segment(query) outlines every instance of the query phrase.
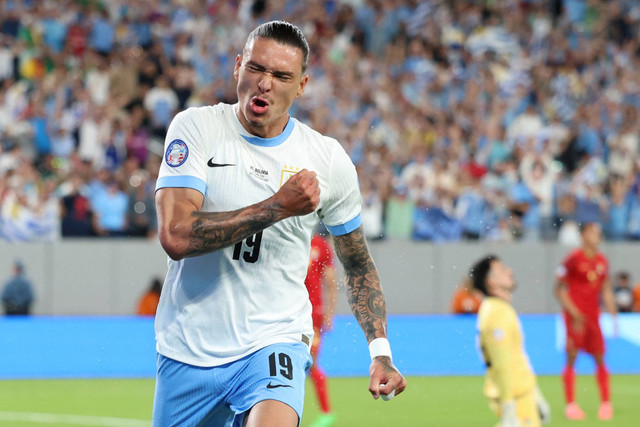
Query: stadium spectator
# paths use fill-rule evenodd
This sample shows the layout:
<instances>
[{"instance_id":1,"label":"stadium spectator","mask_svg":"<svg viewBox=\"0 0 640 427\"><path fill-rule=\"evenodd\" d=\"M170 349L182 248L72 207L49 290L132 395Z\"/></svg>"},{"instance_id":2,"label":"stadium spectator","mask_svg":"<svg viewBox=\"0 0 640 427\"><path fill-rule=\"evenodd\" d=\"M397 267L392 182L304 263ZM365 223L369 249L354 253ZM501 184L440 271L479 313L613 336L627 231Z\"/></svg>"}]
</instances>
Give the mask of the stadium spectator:
<instances>
[{"instance_id":1,"label":"stadium spectator","mask_svg":"<svg viewBox=\"0 0 640 427\"><path fill-rule=\"evenodd\" d=\"M614 174L610 174L608 185L610 195L610 199L608 203L606 219L604 226L604 231L608 240L614 242L623 240L627 236L628 211L627 196L630 186L629 179Z\"/></svg>"},{"instance_id":2,"label":"stadium spectator","mask_svg":"<svg viewBox=\"0 0 640 427\"><path fill-rule=\"evenodd\" d=\"M343 265L349 302L370 344L371 357L369 390L374 398L402 393L407 382L393 365L386 335L386 307L375 265L370 257L360 220L361 201L355 167L338 142L315 131L289 116L291 104L303 94L308 77L309 45L298 27L283 21L271 21L255 27L235 61L234 76L238 102L185 110L172 120L165 141L165 153L156 187L159 240L171 259L156 319L156 334L159 352L153 424L193 423L297 426L302 416L305 372L312 362L308 347L313 330L308 292L303 284L313 230L322 219L333 236L336 252ZM188 401L178 398L186 393L192 397ZM182 408L167 402L183 401ZM193 406L193 400L207 404Z\"/></svg>"},{"instance_id":3,"label":"stadium spectator","mask_svg":"<svg viewBox=\"0 0 640 427\"><path fill-rule=\"evenodd\" d=\"M313 359L313 364L309 370L309 374L313 382L321 414L313 423L312 427L329 427L335 422L335 415L331 411L331 406L329 396L328 383L324 371L318 362L318 356L324 334L332 329L332 324L338 299L336 270L334 264L334 253L325 228L322 232L316 232L311 242L311 251L310 260L305 281L312 307L312 314L314 337L310 351ZM325 290L328 298L324 297Z\"/></svg>"},{"instance_id":4,"label":"stadium spectator","mask_svg":"<svg viewBox=\"0 0 640 427\"><path fill-rule=\"evenodd\" d=\"M100 7L96 7L90 18L91 23L89 36L88 40L89 46L102 55L106 57L111 53L114 48L116 29L106 9Z\"/></svg>"},{"instance_id":5,"label":"stadium spectator","mask_svg":"<svg viewBox=\"0 0 640 427\"><path fill-rule=\"evenodd\" d=\"M99 189L91 200L91 207L94 213L94 228L98 235L112 237L121 237L126 235L128 224L128 215L129 199L125 192L122 190L122 186L116 178L109 178L105 184L104 188Z\"/></svg>"},{"instance_id":6,"label":"stadium spectator","mask_svg":"<svg viewBox=\"0 0 640 427\"><path fill-rule=\"evenodd\" d=\"M370 240L379 240L384 237L383 220L383 212L384 206L379 194L376 190L373 180L370 176L360 174L360 189L362 196L362 209L361 214L366 237Z\"/></svg>"},{"instance_id":7,"label":"stadium spectator","mask_svg":"<svg viewBox=\"0 0 640 427\"><path fill-rule=\"evenodd\" d=\"M633 311L636 312L640 312L640 282L638 282L633 288L633 293L634 307Z\"/></svg>"},{"instance_id":8,"label":"stadium spectator","mask_svg":"<svg viewBox=\"0 0 640 427\"><path fill-rule=\"evenodd\" d=\"M75 172L68 180L68 187L67 194L62 197L61 202L61 232L63 237L86 237L93 236L97 233L94 228L94 215L88 198L82 193L86 193L87 189L83 182L81 175Z\"/></svg>"},{"instance_id":9,"label":"stadium spectator","mask_svg":"<svg viewBox=\"0 0 640 427\"><path fill-rule=\"evenodd\" d=\"M164 137L169 123L175 114L180 105L180 101L174 90L170 87L167 77L163 75L159 75L156 79L153 87L147 91L144 97L144 106L150 116L150 122L152 134L158 137Z\"/></svg>"},{"instance_id":10,"label":"stadium spectator","mask_svg":"<svg viewBox=\"0 0 640 427\"><path fill-rule=\"evenodd\" d=\"M627 229L627 233L626 235L629 240L636 241L640 240L640 180L637 176L627 196L628 220Z\"/></svg>"},{"instance_id":11,"label":"stadium spectator","mask_svg":"<svg viewBox=\"0 0 640 427\"><path fill-rule=\"evenodd\" d=\"M622 271L616 274L613 286L614 301L615 301L618 312L632 312L634 308L634 296L630 278L629 273L625 271Z\"/></svg>"},{"instance_id":12,"label":"stadium spectator","mask_svg":"<svg viewBox=\"0 0 640 427\"><path fill-rule=\"evenodd\" d=\"M588 223L581 226L582 246L569 253L558 268L555 295L562 307L566 332L566 364L562 374L566 402L565 415L569 420L580 420L585 418L585 414L575 400L575 370L574 366L579 350L583 350L593 356L596 363L596 378L600 394L601 403L598 413L599 419L608 420L613 417L613 408L611 404L609 374L604 361L605 345L599 322L600 304L601 295L606 308L614 318L615 328L617 311L609 277L609 265L606 257L598 250L602 233L599 223Z\"/></svg>"},{"instance_id":13,"label":"stadium spectator","mask_svg":"<svg viewBox=\"0 0 640 427\"><path fill-rule=\"evenodd\" d=\"M24 266L21 261L15 261L13 266L14 272L13 277L6 282L3 287L2 297L2 301L6 315L27 315L31 314L31 307L34 300L34 294L33 287L29 279L24 276Z\"/></svg>"},{"instance_id":14,"label":"stadium spectator","mask_svg":"<svg viewBox=\"0 0 640 427\"><path fill-rule=\"evenodd\" d=\"M133 181L135 185L129 190L128 197L129 197L126 223L128 227L127 236L134 237L152 237L156 235L157 228L156 219L155 201L153 195L152 188L148 178L138 175L132 175L130 182Z\"/></svg>"},{"instance_id":15,"label":"stadium spectator","mask_svg":"<svg viewBox=\"0 0 640 427\"><path fill-rule=\"evenodd\" d=\"M400 185L396 185L392 193L387 202L385 214L385 235L392 238L396 238L409 239L412 231L412 223L413 213L415 209L415 205L407 197L407 192L406 188Z\"/></svg>"},{"instance_id":16,"label":"stadium spectator","mask_svg":"<svg viewBox=\"0 0 640 427\"><path fill-rule=\"evenodd\" d=\"M468 240L478 240L486 235L489 229L488 224L489 207L487 200L482 191L482 185L479 179L466 170L462 170L460 174L460 188L454 212L455 218L461 223L463 237Z\"/></svg>"},{"instance_id":17,"label":"stadium spectator","mask_svg":"<svg viewBox=\"0 0 640 427\"><path fill-rule=\"evenodd\" d=\"M524 183L537 200L539 208L539 225L540 237L545 240L553 240L555 237L555 229L553 225L553 196L555 176L552 167L552 160L550 156L544 153L536 154L535 151L529 151L521 158L519 170Z\"/></svg>"},{"instance_id":18,"label":"stadium spectator","mask_svg":"<svg viewBox=\"0 0 640 427\"><path fill-rule=\"evenodd\" d=\"M146 292L141 296L138 302L136 309L136 314L143 316L155 316L159 302L163 284L161 278L154 278Z\"/></svg>"},{"instance_id":19,"label":"stadium spectator","mask_svg":"<svg viewBox=\"0 0 640 427\"><path fill-rule=\"evenodd\" d=\"M518 316L511 304L512 295L515 285L512 271L497 257L490 255L479 260L472 266L469 275L473 288L485 295L478 313L477 329L479 334L478 341L487 370L485 379L484 392L489 401L489 406L500 418L500 426L539 426L550 421L551 412L550 407L537 385L537 381L524 348L522 332Z\"/></svg>"},{"instance_id":20,"label":"stadium spectator","mask_svg":"<svg viewBox=\"0 0 640 427\"><path fill-rule=\"evenodd\" d=\"M456 314L476 314L478 311L482 302L482 294L472 286L471 282L468 278L464 278L460 285L456 289L451 300L451 313Z\"/></svg>"}]
</instances>

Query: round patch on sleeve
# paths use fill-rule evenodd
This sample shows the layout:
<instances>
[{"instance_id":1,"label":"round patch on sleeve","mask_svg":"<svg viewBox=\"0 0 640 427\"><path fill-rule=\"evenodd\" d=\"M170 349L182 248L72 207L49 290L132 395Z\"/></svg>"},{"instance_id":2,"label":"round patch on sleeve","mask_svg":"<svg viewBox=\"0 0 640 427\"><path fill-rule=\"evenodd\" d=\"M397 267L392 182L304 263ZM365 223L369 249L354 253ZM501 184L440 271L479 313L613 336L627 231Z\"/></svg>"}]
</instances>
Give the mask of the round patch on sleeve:
<instances>
[{"instance_id":1,"label":"round patch on sleeve","mask_svg":"<svg viewBox=\"0 0 640 427\"><path fill-rule=\"evenodd\" d=\"M497 328L492 330L492 335L495 341L501 341L505 336L505 332L501 329L500 329Z\"/></svg>"},{"instance_id":2,"label":"round patch on sleeve","mask_svg":"<svg viewBox=\"0 0 640 427\"><path fill-rule=\"evenodd\" d=\"M165 155L165 160L168 166L173 167L177 167L183 164L186 160L189 154L189 150L187 144L183 141L179 139L174 139L168 146Z\"/></svg>"}]
</instances>

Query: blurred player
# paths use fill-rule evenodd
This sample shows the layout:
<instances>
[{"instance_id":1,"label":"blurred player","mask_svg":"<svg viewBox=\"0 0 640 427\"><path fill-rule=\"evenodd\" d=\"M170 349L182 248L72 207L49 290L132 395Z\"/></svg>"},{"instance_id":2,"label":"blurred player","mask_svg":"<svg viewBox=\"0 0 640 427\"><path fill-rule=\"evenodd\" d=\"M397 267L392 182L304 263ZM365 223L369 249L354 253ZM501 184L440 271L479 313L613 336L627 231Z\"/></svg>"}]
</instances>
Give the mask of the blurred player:
<instances>
[{"instance_id":1,"label":"blurred player","mask_svg":"<svg viewBox=\"0 0 640 427\"><path fill-rule=\"evenodd\" d=\"M326 376L317 362L317 357L321 343L322 335L331 329L337 298L337 291L336 270L334 264L334 254L329 239L322 234L316 233L311 242L311 252L308 270L305 281L312 307L312 313L314 337L310 352L313 359L313 364L310 369L310 375L313 382L320 407L321 414L311 426L315 427L327 427L333 424L335 417L331 412ZM325 287L328 291L328 301L324 302L323 293Z\"/></svg>"},{"instance_id":2,"label":"blurred player","mask_svg":"<svg viewBox=\"0 0 640 427\"><path fill-rule=\"evenodd\" d=\"M451 313L456 314L475 314L477 313L482 302L482 295L475 289L473 287L469 278L464 278L460 286L456 290L452 298L451 305Z\"/></svg>"},{"instance_id":3,"label":"blurred player","mask_svg":"<svg viewBox=\"0 0 640 427\"><path fill-rule=\"evenodd\" d=\"M371 257L362 228L361 200L355 167L338 141L324 136L288 115L294 100L303 94L308 80L309 45L300 29L282 20L260 24L248 37L242 54L237 55L233 72L238 102L187 109L174 117L166 135L164 156L156 186L156 202L160 243L169 257L168 270L155 321L158 357L153 415L153 426L197 426L296 427L302 418L306 372L312 361L309 346L313 337L312 310L304 282L308 267L311 238L321 219L333 235L336 253L344 268L346 292L353 312L368 341L371 359L369 391L374 398L403 392L407 382L394 366L387 336L386 305L376 267Z\"/></svg>"},{"instance_id":4,"label":"blurred player","mask_svg":"<svg viewBox=\"0 0 640 427\"><path fill-rule=\"evenodd\" d=\"M478 343L487 368L484 393L489 400L489 405L500 418L500 427L536 427L550 422L550 407L537 386L537 381L524 348L522 331L518 316L511 304L512 292L515 287L512 271L495 256L491 255L480 259L470 270L470 276L474 287L485 295L478 314L477 327L479 336Z\"/></svg>"},{"instance_id":5,"label":"blurred player","mask_svg":"<svg viewBox=\"0 0 640 427\"><path fill-rule=\"evenodd\" d=\"M571 420L580 420L585 418L585 414L575 400L575 374L574 365L579 349L592 355L596 363L596 377L601 399L598 417L604 420L612 419L613 411L610 399L609 373L604 362L605 345L599 322L599 304L601 295L607 309L614 318L614 325L616 325L616 308L609 278L609 267L607 258L597 250L601 239L601 229L598 223L586 223L581 226L582 246L569 254L558 268L555 294L562 307L566 330L566 365L562 374L566 401L565 416Z\"/></svg>"},{"instance_id":6,"label":"blurred player","mask_svg":"<svg viewBox=\"0 0 640 427\"><path fill-rule=\"evenodd\" d=\"M137 305L136 314L143 316L155 316L160 298L163 283L160 278L154 278L152 281L150 286L146 292L142 296L139 300Z\"/></svg>"}]
</instances>

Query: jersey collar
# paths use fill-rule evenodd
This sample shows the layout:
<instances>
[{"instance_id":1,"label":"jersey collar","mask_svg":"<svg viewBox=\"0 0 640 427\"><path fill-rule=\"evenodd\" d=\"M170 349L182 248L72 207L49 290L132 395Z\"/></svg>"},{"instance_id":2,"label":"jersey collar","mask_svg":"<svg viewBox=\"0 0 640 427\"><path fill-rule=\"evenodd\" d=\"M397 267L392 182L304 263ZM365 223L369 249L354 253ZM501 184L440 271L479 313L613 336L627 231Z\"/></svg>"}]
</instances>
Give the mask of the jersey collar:
<instances>
[{"instance_id":1,"label":"jersey collar","mask_svg":"<svg viewBox=\"0 0 640 427\"><path fill-rule=\"evenodd\" d=\"M271 138L263 138L249 134L244 128L237 117L234 110L233 118L235 118L236 126L239 130L240 136L248 142L254 145L265 147L275 147L285 142L289 137L293 131L295 126L295 122L290 116L286 126L281 134Z\"/></svg>"}]
</instances>

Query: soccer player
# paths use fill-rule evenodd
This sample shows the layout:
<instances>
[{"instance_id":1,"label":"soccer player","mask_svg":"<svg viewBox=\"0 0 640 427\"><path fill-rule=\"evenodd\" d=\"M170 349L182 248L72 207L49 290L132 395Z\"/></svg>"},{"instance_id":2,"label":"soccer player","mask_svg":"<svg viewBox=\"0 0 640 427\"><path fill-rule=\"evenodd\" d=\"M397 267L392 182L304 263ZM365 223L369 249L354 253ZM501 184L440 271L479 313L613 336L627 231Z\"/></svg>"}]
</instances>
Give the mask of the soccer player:
<instances>
[{"instance_id":1,"label":"soccer player","mask_svg":"<svg viewBox=\"0 0 640 427\"><path fill-rule=\"evenodd\" d=\"M234 105L222 104L188 109L175 116L166 134L164 157L157 182L156 200L160 243L170 258L155 323L158 354L153 426L297 426L302 418L306 372L312 361L309 347L313 339L312 310L305 284L312 234L321 219L333 235L336 253L343 266L349 304L369 343L371 357L369 390L374 399L403 392L407 382L394 366L387 336L386 306L377 271L362 230L360 213L361 201L355 168L341 145L289 116L289 110L294 100L303 94L309 77L305 72L309 56L309 46L300 29L282 20L261 24L249 35L242 53L237 56L233 73L238 100Z\"/></svg>"},{"instance_id":2,"label":"soccer player","mask_svg":"<svg viewBox=\"0 0 640 427\"><path fill-rule=\"evenodd\" d=\"M499 415L501 427L535 427L550 421L550 407L538 387L535 374L532 369L523 345L523 337L517 313L511 304L512 295L515 285L512 271L497 256L489 255L478 261L470 270L470 276L474 287L485 295L478 313L477 326L479 336L478 343L487 368L484 391L492 410Z\"/></svg>"},{"instance_id":3,"label":"soccer player","mask_svg":"<svg viewBox=\"0 0 640 427\"><path fill-rule=\"evenodd\" d=\"M451 305L451 313L456 314L477 314L477 313L482 302L482 296L471 284L471 282L468 278L464 278L460 286L456 290L452 298Z\"/></svg>"},{"instance_id":4,"label":"soccer player","mask_svg":"<svg viewBox=\"0 0 640 427\"><path fill-rule=\"evenodd\" d=\"M607 258L598 249L601 238L601 226L596 223L586 223L581 225L581 247L572 251L557 269L557 281L554 294L562 306L566 330L566 365L562 374L566 402L565 415L569 420L580 420L585 418L585 414L575 400L575 373L574 366L578 351L582 350L592 355L596 363L596 378L599 389L601 401L598 413L599 419L608 420L612 418L613 411L610 399L609 375L604 361L605 345L599 322L599 305L601 296L607 309L614 317L614 324L616 324L616 308L609 278L609 268Z\"/></svg>"},{"instance_id":5,"label":"soccer player","mask_svg":"<svg viewBox=\"0 0 640 427\"><path fill-rule=\"evenodd\" d=\"M314 337L310 352L313 360L309 373L313 383L320 406L321 415L313 422L312 427L329 427L335 420L335 415L331 413L326 376L322 369L318 364L317 358L321 343L321 336L332 328L332 322L337 300L337 289L336 270L334 264L334 252L328 238L321 233L316 233L311 242L311 254L305 284L307 288L312 306L312 316ZM328 290L328 299L325 303L323 294L324 287Z\"/></svg>"},{"instance_id":6,"label":"soccer player","mask_svg":"<svg viewBox=\"0 0 640 427\"><path fill-rule=\"evenodd\" d=\"M159 302L160 297L163 283L161 279L156 277L152 281L150 286L147 290L138 301L136 312L138 315L145 316L155 316Z\"/></svg>"}]
</instances>

